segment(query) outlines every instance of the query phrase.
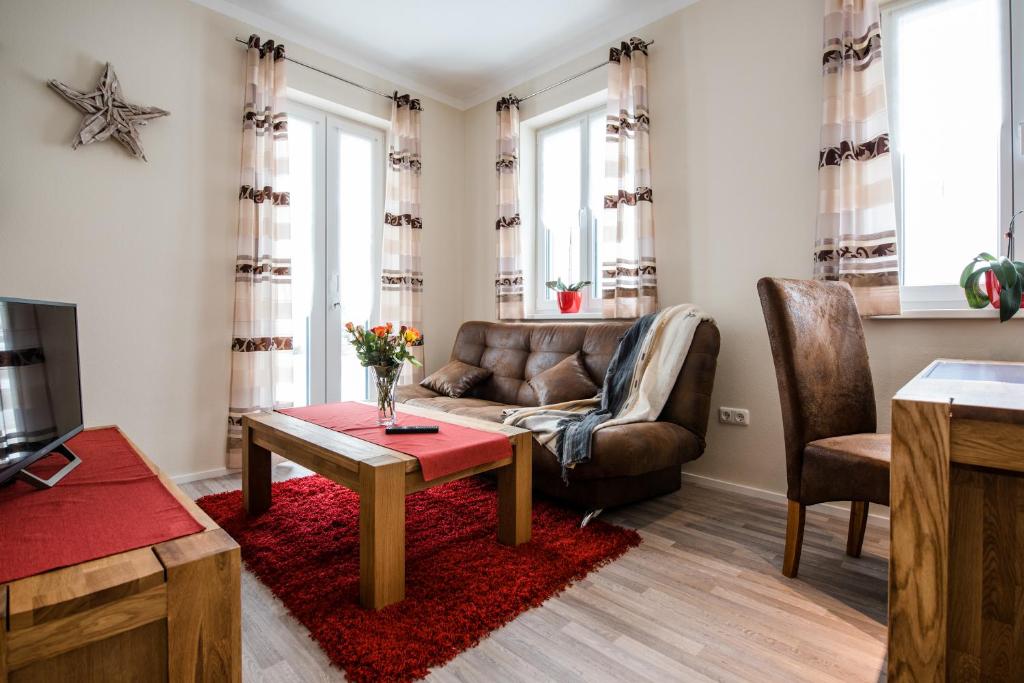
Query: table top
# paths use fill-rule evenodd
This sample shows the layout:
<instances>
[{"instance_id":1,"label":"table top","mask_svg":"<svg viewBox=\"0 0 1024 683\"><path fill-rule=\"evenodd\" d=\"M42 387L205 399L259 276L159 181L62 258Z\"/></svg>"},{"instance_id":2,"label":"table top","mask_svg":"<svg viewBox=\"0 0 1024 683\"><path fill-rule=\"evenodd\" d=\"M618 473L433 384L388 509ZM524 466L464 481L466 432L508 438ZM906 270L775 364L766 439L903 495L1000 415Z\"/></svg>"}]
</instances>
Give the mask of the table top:
<instances>
[{"instance_id":1,"label":"table top","mask_svg":"<svg viewBox=\"0 0 1024 683\"><path fill-rule=\"evenodd\" d=\"M979 419L1024 424L1024 363L1015 362L939 359L934 361L903 387L894 397L893 401L909 401L952 404L951 413L954 418L965 419Z\"/></svg>"},{"instance_id":2,"label":"table top","mask_svg":"<svg viewBox=\"0 0 1024 683\"><path fill-rule=\"evenodd\" d=\"M350 470L356 471L360 462L383 463L398 460L405 462L406 473L420 469L419 461L416 457L340 432L278 412L263 412L244 416L243 420L280 435L300 440L320 455ZM398 411L439 421L488 432L503 434L510 439L523 434L528 434L529 430L513 426L421 407L398 404Z\"/></svg>"}]
</instances>

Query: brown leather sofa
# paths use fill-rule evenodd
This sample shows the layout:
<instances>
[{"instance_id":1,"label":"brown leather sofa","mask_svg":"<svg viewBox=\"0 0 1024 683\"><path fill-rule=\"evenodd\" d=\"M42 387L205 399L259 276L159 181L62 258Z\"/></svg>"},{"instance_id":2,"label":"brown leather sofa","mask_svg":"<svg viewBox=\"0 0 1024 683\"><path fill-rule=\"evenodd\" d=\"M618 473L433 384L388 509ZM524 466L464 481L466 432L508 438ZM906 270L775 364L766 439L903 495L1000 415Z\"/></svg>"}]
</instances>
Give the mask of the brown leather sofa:
<instances>
[{"instance_id":1,"label":"brown leather sofa","mask_svg":"<svg viewBox=\"0 0 1024 683\"><path fill-rule=\"evenodd\" d=\"M585 509L604 509L676 491L681 485L681 465L700 456L704 450L710 401L721 337L715 323L704 321L698 327L687 358L659 421L610 427L594 433L591 460L569 471L569 486L562 481L560 467L553 454L535 441L533 452L534 490ZM631 323L627 322L525 324L519 323L466 322L460 327L450 359L491 370L493 375L458 398L445 397L417 384L399 388L397 398L400 402L500 422L505 408L537 406L538 399L528 380L578 351L591 380L600 387L619 340Z\"/></svg>"}]
</instances>

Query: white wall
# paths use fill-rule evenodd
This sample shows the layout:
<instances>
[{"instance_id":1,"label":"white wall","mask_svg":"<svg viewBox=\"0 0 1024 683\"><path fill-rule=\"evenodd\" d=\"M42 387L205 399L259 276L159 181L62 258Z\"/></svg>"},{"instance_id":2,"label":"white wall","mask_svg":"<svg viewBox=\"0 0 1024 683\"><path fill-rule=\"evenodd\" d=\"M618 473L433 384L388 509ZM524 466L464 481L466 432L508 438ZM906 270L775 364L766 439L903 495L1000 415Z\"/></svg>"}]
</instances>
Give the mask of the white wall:
<instances>
[{"instance_id":1,"label":"white wall","mask_svg":"<svg viewBox=\"0 0 1024 683\"><path fill-rule=\"evenodd\" d=\"M228 395L244 50L233 37L247 38L252 28L184 0L93 0L84 3L55 0L0 0L0 90L3 94L6 133L0 155L0 295L78 302L86 425L119 424L168 474L178 475L223 467ZM446 105L424 98L423 192L425 299L428 369L446 361L462 311L462 227L463 113ZM171 116L152 122L141 134L149 164L130 158L116 142L69 149L81 115L44 85L52 77L82 90L95 84L106 61L113 63L128 101L169 109ZM297 66L289 67L290 86L385 119L389 117L390 102ZM289 54L387 92L397 86L286 42Z\"/></svg>"},{"instance_id":2,"label":"white wall","mask_svg":"<svg viewBox=\"0 0 1024 683\"><path fill-rule=\"evenodd\" d=\"M663 305L694 301L716 317L723 340L712 404L750 408L750 427L725 427L711 419L706 455L686 467L687 471L772 491L785 491L781 416L770 351L754 283L763 275L809 278L816 205L816 171L821 94L820 55L823 10L820 0L705 0L630 34L656 40L649 57L652 154L659 290ZM1020 324L983 320L885 320L865 322L878 402L880 431L888 431L890 399L897 389L936 356L1023 360ZM470 230L465 262L467 267L466 318L493 319L494 188L493 165L494 105L486 102L466 112L466 226ZM600 70L523 104L523 120L605 88L606 72ZM511 90L521 96L607 58L603 48Z\"/></svg>"}]
</instances>

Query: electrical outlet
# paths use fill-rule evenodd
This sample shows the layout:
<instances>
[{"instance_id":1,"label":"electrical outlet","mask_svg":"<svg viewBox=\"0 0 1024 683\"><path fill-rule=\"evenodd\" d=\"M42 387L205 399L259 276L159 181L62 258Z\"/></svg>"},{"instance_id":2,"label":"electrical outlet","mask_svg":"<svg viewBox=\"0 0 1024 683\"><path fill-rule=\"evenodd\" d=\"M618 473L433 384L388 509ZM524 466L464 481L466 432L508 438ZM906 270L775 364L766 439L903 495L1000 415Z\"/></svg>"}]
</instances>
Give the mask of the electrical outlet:
<instances>
[{"instance_id":1,"label":"electrical outlet","mask_svg":"<svg viewBox=\"0 0 1024 683\"><path fill-rule=\"evenodd\" d=\"M750 419L749 410L739 408L723 407L719 407L719 423L744 426L749 425Z\"/></svg>"}]
</instances>

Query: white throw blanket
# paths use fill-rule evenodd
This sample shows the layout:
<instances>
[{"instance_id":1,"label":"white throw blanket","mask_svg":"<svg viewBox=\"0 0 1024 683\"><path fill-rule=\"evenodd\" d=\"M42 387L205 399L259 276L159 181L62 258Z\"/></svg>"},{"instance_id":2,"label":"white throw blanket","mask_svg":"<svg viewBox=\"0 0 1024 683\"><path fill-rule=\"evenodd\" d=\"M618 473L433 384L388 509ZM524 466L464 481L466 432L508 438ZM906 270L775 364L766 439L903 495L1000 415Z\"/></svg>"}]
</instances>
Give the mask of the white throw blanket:
<instances>
[{"instance_id":1,"label":"white throw blanket","mask_svg":"<svg viewBox=\"0 0 1024 683\"><path fill-rule=\"evenodd\" d=\"M657 420L667 401L687 356L699 322L712 319L703 311L690 303L667 308L657 314L643 338L639 357L634 367L627 397L617 412L593 428L594 432L610 426ZM503 422L531 430L538 441L557 455L559 454L559 422L566 418L593 411L600 403L600 397L509 411ZM610 379L606 377L604 392Z\"/></svg>"}]
</instances>

